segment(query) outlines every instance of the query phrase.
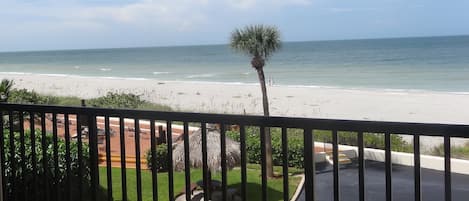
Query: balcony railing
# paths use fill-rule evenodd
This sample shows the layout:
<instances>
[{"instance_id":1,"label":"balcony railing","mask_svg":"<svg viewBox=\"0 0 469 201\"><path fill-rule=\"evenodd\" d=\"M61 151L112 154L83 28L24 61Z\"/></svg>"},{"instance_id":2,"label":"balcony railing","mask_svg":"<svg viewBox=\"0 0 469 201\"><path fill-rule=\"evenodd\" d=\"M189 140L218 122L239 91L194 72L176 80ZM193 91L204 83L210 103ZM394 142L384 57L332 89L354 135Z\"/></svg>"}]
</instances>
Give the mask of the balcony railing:
<instances>
[{"instance_id":1,"label":"balcony railing","mask_svg":"<svg viewBox=\"0 0 469 201\"><path fill-rule=\"evenodd\" d=\"M149 122L150 149L154 157L156 152L157 135L163 141L167 141L167 150L173 150L173 135L176 125L180 126L184 142L185 167L189 167L190 152L188 142L191 124L202 128L202 136L206 135L206 123L221 124L221 190L225 201L227 197L227 169L224 140L226 133L225 125L238 125L240 134L241 170L240 198L247 201L246 126L259 127L261 132L269 128L281 128L282 146L283 200L289 200L288 157L288 129L294 128L303 130L304 148L304 192L305 200L315 200L315 186L320 184L315 182L316 168L314 149L314 134L315 129L332 131L333 177L333 197L335 201L340 200L339 154L338 131L351 131L357 133L358 165L358 200L366 201L364 143L364 133L380 133L384 135L385 143L385 196L387 201L393 200L391 148L391 134L404 134L413 135L414 158L414 200L422 201L421 185L420 136L439 136L444 138L444 196L446 201L452 200L451 163L451 149L450 138L455 137L469 138L469 125L459 125L385 122L275 117L208 114L111 109L8 104L1 103L0 108L2 120L0 128L4 132L0 136L0 155L2 175L2 201L25 200L113 200L113 192L120 191L123 200L127 200L128 188L136 188L137 200L142 201L142 152L140 144L141 132L141 121ZM20 169L24 170L31 169L35 174L42 171L57 177L60 174L59 160L65 160L66 185L61 193L49 193L51 189L58 189L57 183L47 181L48 177L33 176L28 182L32 182L31 189L16 185L13 180L21 179L21 175L14 175L7 178L6 170L16 172ZM118 126L119 146L120 164L113 164L110 140L111 131L110 124L117 121ZM100 163L99 144L105 143L105 158L102 166L106 168L106 189L104 198L99 196L100 182L99 167ZM267 185L268 181L264 147L261 151L261 196L263 201L269 200ZM126 152L132 152L135 156L136 186L128 186ZM175 195L172 151L168 151L168 200L173 200ZM202 137L203 171L203 180L206 187L208 175L207 160L207 139ZM120 165L121 188L116 190L112 180L112 169L113 165ZM152 200L158 200L157 175L157 169L152 167ZM78 164L71 164L71 142L76 142L78 151ZM191 169L185 168L185 192L191 192ZM128 150L125 133L130 131L134 133L134 150ZM25 130L37 130L30 134L30 151L25 146ZM84 192L82 188L89 188L89 195L83 195L72 188L72 182L76 182L80 192ZM49 155L45 152L38 153L38 146L45 150L52 146L53 153ZM46 133L52 129L52 141L46 140ZM88 128L86 137L82 136L83 124ZM65 147L59 147L58 142L61 137L65 142ZM133 129L125 129L129 123L128 119L133 121ZM261 144L265 144L265 135L261 134L259 140ZM63 137L58 134L58 127L65 130ZM41 142L37 144L36 135L41 135ZM155 122L163 123L163 127L155 127ZM186 193L186 200L192 199L190 193ZM79 175L74 180L69 177L73 174ZM84 169L84 164L89 165L89 172ZM79 168L72 174L73 165ZM209 193L204 189L205 201ZM104 126L104 135L98 134ZM20 192L34 192L25 195ZM61 154L60 150L65 150L65 154ZM89 179L89 184L83 181ZM20 133L17 138L15 132ZM31 161L31 165L24 162Z\"/></svg>"}]
</instances>

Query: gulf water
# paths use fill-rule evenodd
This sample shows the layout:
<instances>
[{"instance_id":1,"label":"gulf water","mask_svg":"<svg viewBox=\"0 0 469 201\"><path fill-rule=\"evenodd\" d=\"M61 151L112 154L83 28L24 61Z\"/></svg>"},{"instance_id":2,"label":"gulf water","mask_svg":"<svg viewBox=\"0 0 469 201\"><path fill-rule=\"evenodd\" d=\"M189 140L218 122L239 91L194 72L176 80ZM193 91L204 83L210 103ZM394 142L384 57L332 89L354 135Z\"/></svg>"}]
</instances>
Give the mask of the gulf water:
<instances>
[{"instance_id":1,"label":"gulf water","mask_svg":"<svg viewBox=\"0 0 469 201\"><path fill-rule=\"evenodd\" d=\"M327 41L299 42L285 42L280 50L268 60L265 67L266 79L277 85L285 85L363 89L414 90L457 92L469 92L469 36L452 36L448 37L434 37ZM15 74L42 74L60 76L80 76L93 77L97 79L110 78L149 79L165 81L204 82L246 84L258 83L257 74L250 64L250 57L233 51L226 45L208 45L200 46L156 47L109 49L73 50L17 52L0 52L0 72Z\"/></svg>"}]
</instances>

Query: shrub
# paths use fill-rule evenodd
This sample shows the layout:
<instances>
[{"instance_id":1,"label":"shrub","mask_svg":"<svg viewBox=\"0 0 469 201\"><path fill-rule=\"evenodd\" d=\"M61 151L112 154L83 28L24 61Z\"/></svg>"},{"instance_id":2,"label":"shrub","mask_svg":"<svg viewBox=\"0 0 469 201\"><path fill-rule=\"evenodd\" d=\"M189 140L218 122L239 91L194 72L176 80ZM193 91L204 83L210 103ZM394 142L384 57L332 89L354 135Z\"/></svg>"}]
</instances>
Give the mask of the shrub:
<instances>
[{"instance_id":1,"label":"shrub","mask_svg":"<svg viewBox=\"0 0 469 201\"><path fill-rule=\"evenodd\" d=\"M460 146L451 146L451 157L454 158L466 160L469 160L469 142L464 145ZM433 147L431 151L431 155L439 156L443 157L445 152L444 149L444 144L440 144L439 146Z\"/></svg>"},{"instance_id":2,"label":"shrub","mask_svg":"<svg viewBox=\"0 0 469 201\"><path fill-rule=\"evenodd\" d=\"M162 172L167 171L168 169L168 156L167 145L163 143L163 144L158 145L156 148L156 165L154 168L156 168L157 171ZM147 151L146 156L148 168L151 169L153 168L152 157L152 154L151 149Z\"/></svg>"},{"instance_id":3,"label":"shrub","mask_svg":"<svg viewBox=\"0 0 469 201\"><path fill-rule=\"evenodd\" d=\"M246 144L247 162L259 164L261 161L261 150L260 135L259 130L254 127L247 127L246 132ZM295 167L302 168L304 164L303 162L304 158L304 153L303 138L295 134L288 137L288 162L290 167ZM276 128L271 128L272 143L272 147L273 165L282 165L283 161L282 149L281 134L280 129ZM232 131L228 131L226 135L235 140L240 142L240 137L239 132ZM291 129L288 130L292 132L298 132Z\"/></svg>"},{"instance_id":4,"label":"shrub","mask_svg":"<svg viewBox=\"0 0 469 201\"><path fill-rule=\"evenodd\" d=\"M300 129L288 129L288 166L293 167L302 168L304 165L304 148L303 131ZM259 129L252 127L246 127L246 141L247 163L255 163L259 164L261 160L261 149ZM278 128L271 128L273 164L278 166L283 164L281 130ZM366 147L380 149L384 149L384 135L368 133L364 135L364 142ZM404 141L400 135L391 135L391 146L393 151L399 151L410 152L413 150L412 145ZM356 134L351 132L339 132L339 143L346 145L356 146L357 144ZM332 142L332 136L330 131L326 131L314 130L314 137L315 141L324 142ZM227 135L236 141L240 141L239 132L232 131L228 131Z\"/></svg>"},{"instance_id":5,"label":"shrub","mask_svg":"<svg viewBox=\"0 0 469 201\"><path fill-rule=\"evenodd\" d=\"M142 104L146 101L141 100L139 95L131 94L121 94L110 92L108 92L105 96L88 100L87 104L97 107L118 108L129 108L134 109L140 107L138 106Z\"/></svg>"},{"instance_id":6,"label":"shrub","mask_svg":"<svg viewBox=\"0 0 469 201\"><path fill-rule=\"evenodd\" d=\"M8 102L12 103L25 104L57 104L58 100L58 98L53 96L45 96L41 95L34 91L30 91L26 89L13 89L11 92L9 97Z\"/></svg>"},{"instance_id":7,"label":"shrub","mask_svg":"<svg viewBox=\"0 0 469 201\"><path fill-rule=\"evenodd\" d=\"M173 111L169 106L151 103L147 101L142 100L140 96L130 93L118 93L108 92L105 96L97 98L86 100L87 104L91 106L106 108L137 109L144 109L164 111ZM30 91L26 89L14 89L10 91L8 102L12 103L23 104L43 104L52 105L75 106L81 106L81 99L77 97L65 97L59 96L43 95L38 93L34 91Z\"/></svg>"},{"instance_id":8,"label":"shrub","mask_svg":"<svg viewBox=\"0 0 469 201\"><path fill-rule=\"evenodd\" d=\"M152 103L142 100L140 96L130 93L123 93L121 94L112 92L108 92L105 96L88 100L86 104L96 107L111 108L115 108L138 109L150 109L164 111L171 111L170 107Z\"/></svg>"},{"instance_id":9,"label":"shrub","mask_svg":"<svg viewBox=\"0 0 469 201\"><path fill-rule=\"evenodd\" d=\"M12 88L14 84L14 82L13 80L3 79L2 80L0 83L0 102L7 102L9 98L11 91Z\"/></svg>"},{"instance_id":10,"label":"shrub","mask_svg":"<svg viewBox=\"0 0 469 201\"><path fill-rule=\"evenodd\" d=\"M289 133L288 139L288 166L293 167L302 168L304 165L304 142L302 136L296 135L298 131L297 129L288 129ZM274 165L283 165L282 142L280 129L274 128L276 129L271 129L272 137L272 141L273 161Z\"/></svg>"},{"instance_id":11,"label":"shrub","mask_svg":"<svg viewBox=\"0 0 469 201\"><path fill-rule=\"evenodd\" d=\"M4 175L7 182L5 193L10 196L16 198L20 198L27 194L34 199L42 199L47 195L57 195L61 198L65 199L68 178L70 179L71 187L71 196L72 200L78 200L78 194L83 195L83 200L89 200L90 178L89 158L88 145L83 142L82 153L82 176L79 178L78 143L74 141L70 141L70 170L66 170L66 161L65 157L66 151L65 141L59 138L57 143L58 155L58 174L56 174L53 145L53 139L52 134L47 133L44 140L47 145L47 149L45 151L47 160L46 163L49 168L45 169L44 164L41 130L36 130L35 135L36 171L33 170L33 159L30 134L30 131L26 131L24 135L24 144L21 143L21 138L19 133L14 133L14 148L13 155L11 155L10 135L8 130L4 130L4 145L3 149L5 154L5 162L4 160L5 170ZM78 192L78 187L80 179L82 182L83 192ZM23 158L21 152L23 146L26 153ZM102 197L105 196L100 190L97 196ZM36 195L32 190L35 186L37 190ZM14 185L17 192L13 192L12 188ZM46 186L49 191L45 192ZM13 170L13 164L15 164L15 168Z\"/></svg>"},{"instance_id":12,"label":"shrub","mask_svg":"<svg viewBox=\"0 0 469 201\"><path fill-rule=\"evenodd\" d=\"M363 138L364 142L364 146L368 148L381 149L385 149L385 138L384 134L372 133L364 133ZM409 142L404 141L403 137L399 135L391 135L391 150L401 152L413 152L413 145L408 143ZM338 140L339 144L354 146L358 146L357 136L357 132L338 132ZM315 141L322 142L332 143L332 133L329 131L315 130Z\"/></svg>"}]
</instances>

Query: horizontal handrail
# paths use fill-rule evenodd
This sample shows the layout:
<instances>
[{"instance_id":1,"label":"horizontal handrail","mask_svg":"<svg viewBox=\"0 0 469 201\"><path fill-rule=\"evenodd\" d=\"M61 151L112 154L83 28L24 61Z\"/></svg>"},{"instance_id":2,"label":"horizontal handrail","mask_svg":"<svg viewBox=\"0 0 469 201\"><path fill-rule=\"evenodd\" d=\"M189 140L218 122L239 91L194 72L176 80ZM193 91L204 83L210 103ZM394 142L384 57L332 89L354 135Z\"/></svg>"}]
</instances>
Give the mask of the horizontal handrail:
<instances>
[{"instance_id":1,"label":"horizontal handrail","mask_svg":"<svg viewBox=\"0 0 469 201\"><path fill-rule=\"evenodd\" d=\"M228 124L235 124L255 126L277 127L300 128L309 128L329 130L354 131L358 132L362 131L367 132L382 133L405 134L437 136L442 136L447 135L453 137L469 137L469 125L459 124L418 123L408 122L369 121L359 120L347 120L333 119L311 118L285 117L273 116L267 117L263 116L247 115L216 114L181 112L169 112L142 110L120 109L112 109L89 107L69 107L61 106L39 105L0 103L0 110L35 112L78 114L86 114L94 116L114 116L126 118L153 119L177 121L189 121Z\"/></svg>"}]
</instances>

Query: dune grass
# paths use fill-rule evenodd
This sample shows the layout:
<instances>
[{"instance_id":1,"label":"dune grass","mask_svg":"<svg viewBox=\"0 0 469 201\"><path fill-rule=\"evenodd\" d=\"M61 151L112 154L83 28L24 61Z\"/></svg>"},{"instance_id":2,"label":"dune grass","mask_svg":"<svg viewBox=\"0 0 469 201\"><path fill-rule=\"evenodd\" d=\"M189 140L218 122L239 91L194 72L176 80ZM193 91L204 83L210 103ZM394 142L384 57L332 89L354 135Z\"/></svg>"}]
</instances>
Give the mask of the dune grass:
<instances>
[{"instance_id":1,"label":"dune grass","mask_svg":"<svg viewBox=\"0 0 469 201\"><path fill-rule=\"evenodd\" d=\"M257 169L248 169L247 174L247 199L253 201L261 200L261 171ZM283 200L282 196L283 188L283 178L277 179L269 179L268 184L268 200L274 201ZM151 201L153 196L152 189L152 185L151 172L147 170L142 170L142 200L147 201ZM112 176L113 198L117 201L122 200L121 172L121 168L112 168ZM127 169L127 184L128 200L133 201L137 200L136 173L136 169ZM157 178L158 180L158 200L168 200L168 173L159 173ZM229 170L227 174L227 180L228 188L233 188L240 189L241 182L240 169ZM176 195L184 191L185 182L184 172L174 172L174 191ZM298 177L289 177L289 195L292 196L301 179ZM202 170L196 169L191 171L191 182L194 183L202 179ZM106 168L102 167L100 169L100 183L102 187L107 188L106 172ZM221 174L212 173L212 179L217 180L221 180Z\"/></svg>"},{"instance_id":2,"label":"dune grass","mask_svg":"<svg viewBox=\"0 0 469 201\"><path fill-rule=\"evenodd\" d=\"M451 157L454 158L458 159L469 160L469 142L463 145L457 146L451 146ZM440 145L433 148L430 152L431 155L437 156L444 157L445 153L444 148L444 144L440 144Z\"/></svg>"},{"instance_id":3,"label":"dune grass","mask_svg":"<svg viewBox=\"0 0 469 201\"><path fill-rule=\"evenodd\" d=\"M117 93L109 92L105 95L100 97L89 99L85 99L86 104L89 106L93 106L105 108L135 109L147 110L168 111L174 110L170 107L165 105L153 103L142 99L140 95L129 93ZM30 90L24 89L13 89L7 101L11 103L26 104L44 104L48 105L71 106L81 106L81 98L72 96L58 96L42 94Z\"/></svg>"}]
</instances>

